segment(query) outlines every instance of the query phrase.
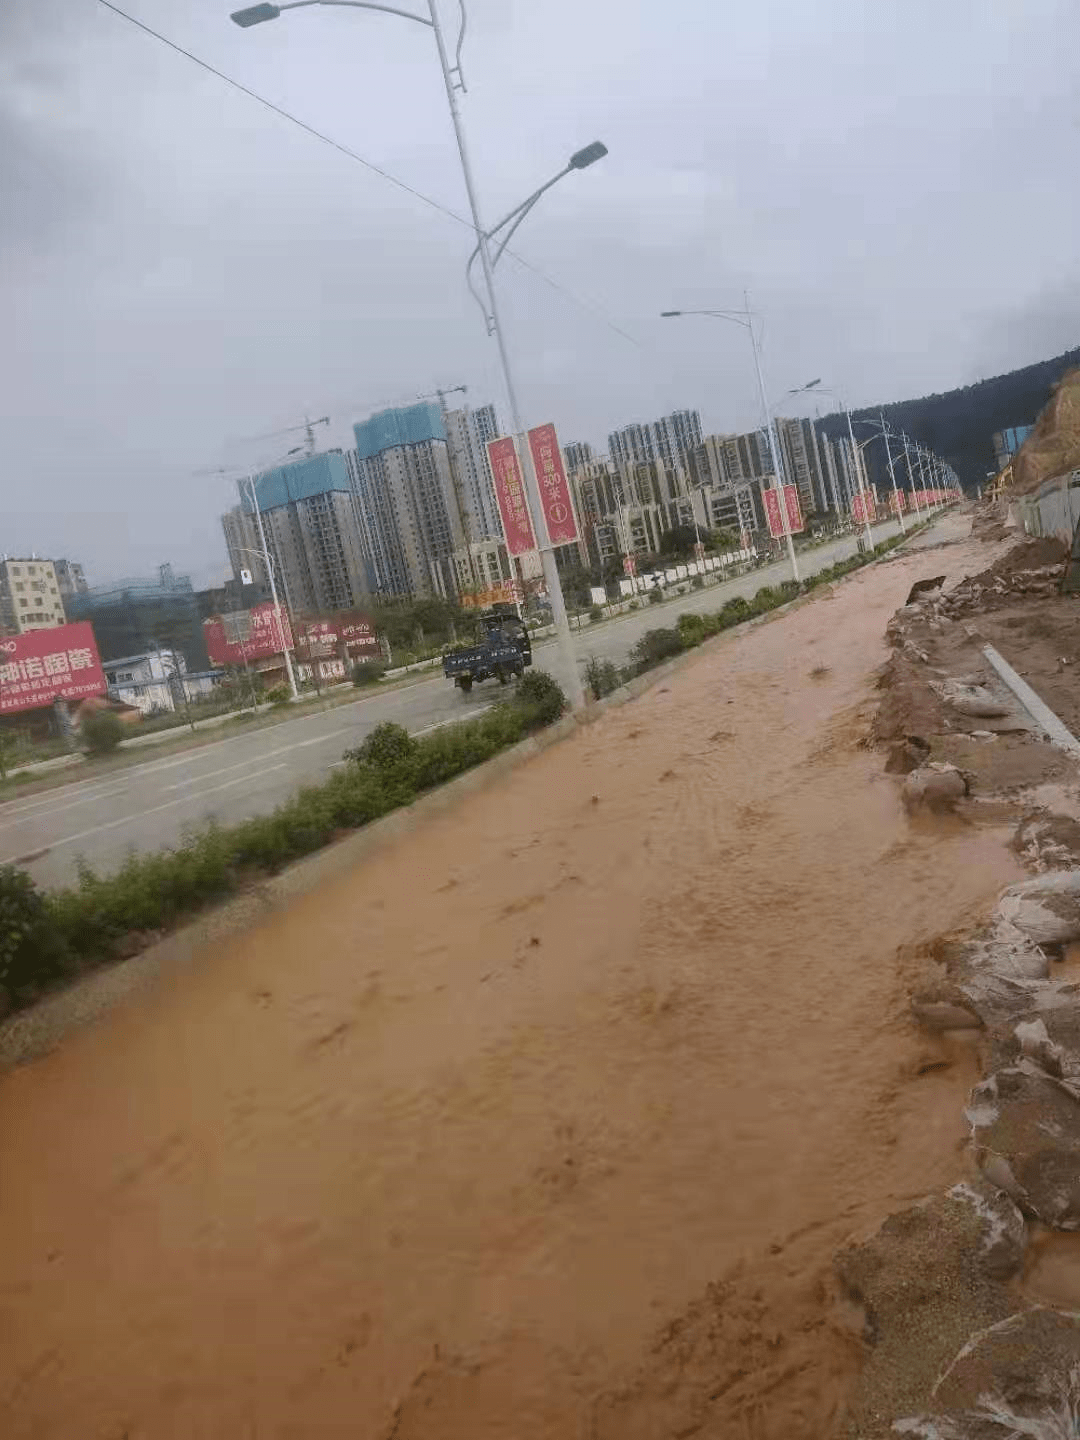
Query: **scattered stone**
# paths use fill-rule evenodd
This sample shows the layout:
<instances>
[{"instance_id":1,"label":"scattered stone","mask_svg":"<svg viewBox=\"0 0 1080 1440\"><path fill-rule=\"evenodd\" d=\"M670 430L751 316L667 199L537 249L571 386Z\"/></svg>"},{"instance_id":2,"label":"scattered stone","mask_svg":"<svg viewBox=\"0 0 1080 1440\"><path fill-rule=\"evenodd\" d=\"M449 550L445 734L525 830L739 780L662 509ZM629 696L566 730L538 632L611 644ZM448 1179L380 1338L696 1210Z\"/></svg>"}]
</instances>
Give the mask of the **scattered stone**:
<instances>
[{"instance_id":1,"label":"scattered stone","mask_svg":"<svg viewBox=\"0 0 1080 1440\"><path fill-rule=\"evenodd\" d=\"M834 1266L843 1289L863 1309L868 1353L856 1393L854 1434L887 1435L889 1418L912 1413L928 1405L935 1381L969 1335L1009 1316L1015 1306L1005 1283L1021 1267L1026 1237L1023 1217L1010 1199L979 1177L890 1216L870 1240L840 1252Z\"/></svg>"},{"instance_id":2,"label":"scattered stone","mask_svg":"<svg viewBox=\"0 0 1080 1440\"><path fill-rule=\"evenodd\" d=\"M997 913L1002 919L1022 932L1036 945L1065 944L1080 938L1080 868L1050 872L1008 888L999 899Z\"/></svg>"},{"instance_id":3,"label":"scattered stone","mask_svg":"<svg viewBox=\"0 0 1080 1440\"><path fill-rule=\"evenodd\" d=\"M943 1031L957 1029L979 1029L984 1023L967 997L957 992L958 999L932 998L917 995L911 1002L912 1014L922 1026L933 1031Z\"/></svg>"},{"instance_id":4,"label":"scattered stone","mask_svg":"<svg viewBox=\"0 0 1080 1440\"><path fill-rule=\"evenodd\" d=\"M924 764L930 752L930 745L922 737L910 735L892 745L889 750L885 767L886 773L907 774Z\"/></svg>"},{"instance_id":5,"label":"scattered stone","mask_svg":"<svg viewBox=\"0 0 1080 1440\"><path fill-rule=\"evenodd\" d=\"M910 607L918 597L927 597L929 593L943 590L946 578L945 574L935 577L918 581L911 587L907 599L906 606Z\"/></svg>"},{"instance_id":6,"label":"scattered stone","mask_svg":"<svg viewBox=\"0 0 1080 1440\"><path fill-rule=\"evenodd\" d=\"M1026 816L1019 826L1014 837L1013 845L1029 866L1041 872L1051 868L1073 868L1080 859L1080 822L1070 816L1047 812Z\"/></svg>"},{"instance_id":7,"label":"scattered stone","mask_svg":"<svg viewBox=\"0 0 1080 1440\"><path fill-rule=\"evenodd\" d=\"M903 788L903 800L908 809L915 809L923 806L934 811L948 810L969 793L969 787L966 778L958 768L945 762L931 762L911 772L906 778Z\"/></svg>"},{"instance_id":8,"label":"scattered stone","mask_svg":"<svg viewBox=\"0 0 1080 1440\"><path fill-rule=\"evenodd\" d=\"M997 697L983 685L967 683L951 679L938 686L934 686L941 698L962 714L982 718L997 718L1010 714L1011 704Z\"/></svg>"},{"instance_id":9,"label":"scattered stone","mask_svg":"<svg viewBox=\"0 0 1080 1440\"><path fill-rule=\"evenodd\" d=\"M1060 1083L1023 1058L1015 1065L998 1071L973 1089L967 1112L978 1162L985 1176L1010 1194L1020 1207L1049 1226L1068 1230L1080 1229L1080 1166L1076 1163L1080 1136L1080 1102Z\"/></svg>"},{"instance_id":10,"label":"scattered stone","mask_svg":"<svg viewBox=\"0 0 1080 1440\"><path fill-rule=\"evenodd\" d=\"M934 1413L895 1421L892 1433L927 1440L1065 1440L1080 1435L1080 1317L1041 1306L1009 1316L974 1335L963 1346L933 1389Z\"/></svg>"}]
</instances>

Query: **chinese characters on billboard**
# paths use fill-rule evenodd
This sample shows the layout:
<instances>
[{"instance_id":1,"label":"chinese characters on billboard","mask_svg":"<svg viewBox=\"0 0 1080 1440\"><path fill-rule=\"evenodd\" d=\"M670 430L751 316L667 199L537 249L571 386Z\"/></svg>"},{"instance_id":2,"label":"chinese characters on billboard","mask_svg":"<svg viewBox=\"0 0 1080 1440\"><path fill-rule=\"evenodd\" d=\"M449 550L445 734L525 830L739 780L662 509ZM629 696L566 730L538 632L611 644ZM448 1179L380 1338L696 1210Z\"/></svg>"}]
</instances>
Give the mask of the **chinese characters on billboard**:
<instances>
[{"instance_id":1,"label":"chinese characters on billboard","mask_svg":"<svg viewBox=\"0 0 1080 1440\"><path fill-rule=\"evenodd\" d=\"M537 548L526 499L523 478L515 443L513 437L501 437L487 442L487 448L498 506L503 526L508 555L514 558Z\"/></svg>"},{"instance_id":2,"label":"chinese characters on billboard","mask_svg":"<svg viewBox=\"0 0 1080 1440\"><path fill-rule=\"evenodd\" d=\"M0 640L0 715L47 706L59 697L75 700L106 693L106 684L91 624L83 621L30 632Z\"/></svg>"},{"instance_id":3,"label":"chinese characters on billboard","mask_svg":"<svg viewBox=\"0 0 1080 1440\"><path fill-rule=\"evenodd\" d=\"M244 613L248 619L241 627L233 623L237 617L214 616L202 623L208 658L213 666L234 666L280 654L286 646L292 647L293 641L287 613L282 608L280 625L277 610L272 602L265 602Z\"/></svg>"},{"instance_id":4,"label":"chinese characters on billboard","mask_svg":"<svg viewBox=\"0 0 1080 1440\"><path fill-rule=\"evenodd\" d=\"M787 523L786 529L780 511L778 487L771 486L763 490L763 498L770 534L775 538L780 538L789 533L793 534L801 532L804 526L796 485L785 485L783 489Z\"/></svg>"},{"instance_id":5,"label":"chinese characters on billboard","mask_svg":"<svg viewBox=\"0 0 1080 1440\"><path fill-rule=\"evenodd\" d=\"M382 653L373 623L369 617L359 612L342 612L298 621L296 627L296 651L304 660L374 658Z\"/></svg>"},{"instance_id":6,"label":"chinese characters on billboard","mask_svg":"<svg viewBox=\"0 0 1080 1440\"><path fill-rule=\"evenodd\" d=\"M471 592L463 592L460 597L460 603L463 609L486 609L498 604L519 604L522 598L520 585L513 581L506 581L500 584Z\"/></svg>"},{"instance_id":7,"label":"chinese characters on billboard","mask_svg":"<svg viewBox=\"0 0 1080 1440\"><path fill-rule=\"evenodd\" d=\"M566 474L553 423L529 429L527 437L532 457L546 526L551 545L557 546L576 542L579 537Z\"/></svg>"}]
</instances>

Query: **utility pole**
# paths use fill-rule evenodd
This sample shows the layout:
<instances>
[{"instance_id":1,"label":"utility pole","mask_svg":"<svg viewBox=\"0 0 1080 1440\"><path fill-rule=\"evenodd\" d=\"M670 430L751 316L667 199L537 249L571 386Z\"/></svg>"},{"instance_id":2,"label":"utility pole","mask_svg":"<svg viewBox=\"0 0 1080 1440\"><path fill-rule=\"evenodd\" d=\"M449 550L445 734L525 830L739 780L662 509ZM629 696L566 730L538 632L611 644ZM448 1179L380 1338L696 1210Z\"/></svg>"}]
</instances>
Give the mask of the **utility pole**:
<instances>
[{"instance_id":1,"label":"utility pole","mask_svg":"<svg viewBox=\"0 0 1080 1440\"><path fill-rule=\"evenodd\" d=\"M268 548L261 510L258 500L254 476L249 476L248 481L266 570L268 575L282 649L283 657L291 693L294 700L298 699L299 695L284 627L282 609L278 595L273 560Z\"/></svg>"}]
</instances>

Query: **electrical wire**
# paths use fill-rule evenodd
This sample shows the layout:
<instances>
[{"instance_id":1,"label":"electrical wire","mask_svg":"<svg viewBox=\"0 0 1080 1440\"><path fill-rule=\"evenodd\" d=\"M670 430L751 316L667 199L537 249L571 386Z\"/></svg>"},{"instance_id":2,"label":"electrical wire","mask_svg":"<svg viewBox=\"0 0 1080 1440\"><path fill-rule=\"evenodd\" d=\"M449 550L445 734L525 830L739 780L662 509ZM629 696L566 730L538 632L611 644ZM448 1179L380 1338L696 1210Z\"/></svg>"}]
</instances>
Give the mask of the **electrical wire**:
<instances>
[{"instance_id":1,"label":"electrical wire","mask_svg":"<svg viewBox=\"0 0 1080 1440\"><path fill-rule=\"evenodd\" d=\"M291 122L310 135L474 234L475 230L471 220L459 214L353 150L222 71L108 0L96 0L100 5L286 121ZM622 338L640 348L640 342L619 327L594 302L586 301L513 250L507 250L508 254L520 265L582 309L590 313Z\"/></svg>"}]
</instances>

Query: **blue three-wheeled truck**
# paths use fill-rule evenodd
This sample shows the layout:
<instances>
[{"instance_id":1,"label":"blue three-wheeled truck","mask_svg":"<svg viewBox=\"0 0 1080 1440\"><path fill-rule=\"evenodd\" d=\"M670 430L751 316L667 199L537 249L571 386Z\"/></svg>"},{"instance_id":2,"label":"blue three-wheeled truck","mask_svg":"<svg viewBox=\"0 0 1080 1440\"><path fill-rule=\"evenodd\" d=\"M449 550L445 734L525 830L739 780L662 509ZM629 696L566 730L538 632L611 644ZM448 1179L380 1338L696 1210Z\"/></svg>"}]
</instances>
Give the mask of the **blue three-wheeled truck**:
<instances>
[{"instance_id":1,"label":"blue three-wheeled truck","mask_svg":"<svg viewBox=\"0 0 1080 1440\"><path fill-rule=\"evenodd\" d=\"M443 654L444 675L467 695L474 684L495 677L503 685L513 677L520 676L532 662L531 640L526 628L514 609L497 607L479 616L477 637L473 644L464 643L453 646Z\"/></svg>"}]
</instances>

